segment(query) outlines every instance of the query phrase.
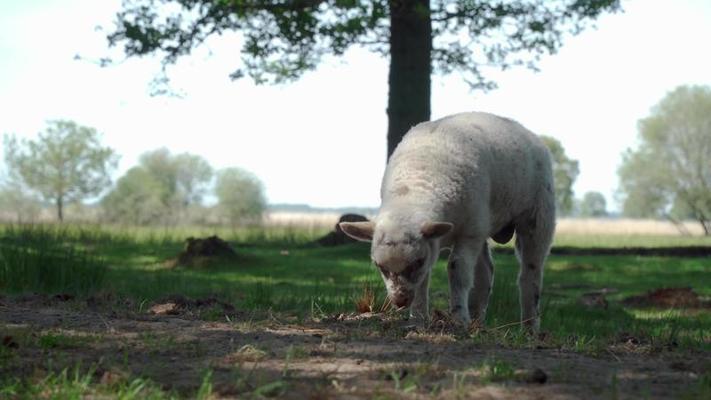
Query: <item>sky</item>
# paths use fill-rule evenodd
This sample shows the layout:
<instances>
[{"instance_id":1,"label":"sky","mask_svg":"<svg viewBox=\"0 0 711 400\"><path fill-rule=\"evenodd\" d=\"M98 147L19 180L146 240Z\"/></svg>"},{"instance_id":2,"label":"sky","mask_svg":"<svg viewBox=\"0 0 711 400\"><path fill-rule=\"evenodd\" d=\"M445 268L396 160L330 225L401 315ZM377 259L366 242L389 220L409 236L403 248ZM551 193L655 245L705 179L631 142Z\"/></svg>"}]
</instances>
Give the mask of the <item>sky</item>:
<instances>
[{"instance_id":1,"label":"sky","mask_svg":"<svg viewBox=\"0 0 711 400\"><path fill-rule=\"evenodd\" d=\"M104 68L91 61L107 55L116 55L116 49L109 49L105 38L121 0L0 0L0 133L33 139L52 119L69 119L97 129L103 136L103 142L122 156L114 179L136 164L141 153L164 147L175 153L189 152L206 158L214 168L239 167L252 172L263 181L269 203L298 203L321 207L377 207L386 154L387 58L355 47L340 58L326 57L320 66L294 83L275 86L257 86L248 79L233 81L227 75L239 66L239 39L235 34L217 37L169 70L173 86L183 97L151 97L149 83L160 67L158 58L129 59ZM489 72L500 88L489 92L471 91L458 73L433 77L432 119L464 111L486 111L515 119L532 131L559 139L569 157L579 161L580 173L574 187L577 198L589 190L604 193L610 210L620 209L614 197L618 182L616 172L625 149L636 146L638 120L650 114L650 109L675 87L685 84L711 85L711 2L707 0L623 0L624 12L600 17L593 28L566 40L558 53L541 59L538 73L523 69Z\"/></svg>"}]
</instances>

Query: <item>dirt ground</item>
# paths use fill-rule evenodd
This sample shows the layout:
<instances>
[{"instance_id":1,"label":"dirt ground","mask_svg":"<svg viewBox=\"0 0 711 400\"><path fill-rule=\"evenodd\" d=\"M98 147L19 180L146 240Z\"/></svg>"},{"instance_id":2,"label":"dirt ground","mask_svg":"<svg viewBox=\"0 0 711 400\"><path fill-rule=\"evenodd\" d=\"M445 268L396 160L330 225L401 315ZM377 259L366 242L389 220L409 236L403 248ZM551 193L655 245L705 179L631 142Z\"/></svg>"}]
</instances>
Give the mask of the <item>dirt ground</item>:
<instances>
[{"instance_id":1,"label":"dirt ground","mask_svg":"<svg viewBox=\"0 0 711 400\"><path fill-rule=\"evenodd\" d=\"M0 335L13 357L0 368L0 373L23 377L36 376L50 366L96 365L95 380L104 384L130 377L147 377L166 389L187 395L195 393L206 370L212 370L213 398L247 398L272 397L300 399L407 398L544 399L678 398L690 395L702 374L708 374L710 354L695 354L677 349L654 350L627 337L594 356L547 346L544 341L536 341L517 349L492 344L483 346L444 327L418 330L391 316L373 314L325 316L319 320L302 321L282 315L257 315L232 309L217 301L190 301L178 298L154 306L125 303L108 297L80 301L65 297L28 296L20 299L0 298ZM40 338L49 334L63 338L48 344ZM219 321L205 321L207 315L220 315Z\"/></svg>"}]
</instances>

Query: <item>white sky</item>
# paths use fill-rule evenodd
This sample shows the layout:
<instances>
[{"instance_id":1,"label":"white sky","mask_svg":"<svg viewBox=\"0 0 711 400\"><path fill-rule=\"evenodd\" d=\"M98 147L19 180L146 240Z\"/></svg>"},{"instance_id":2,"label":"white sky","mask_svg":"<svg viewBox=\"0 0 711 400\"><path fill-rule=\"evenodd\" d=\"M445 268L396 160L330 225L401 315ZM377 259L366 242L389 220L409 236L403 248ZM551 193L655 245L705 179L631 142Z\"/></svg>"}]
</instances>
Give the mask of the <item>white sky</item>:
<instances>
[{"instance_id":1,"label":"white sky","mask_svg":"<svg viewBox=\"0 0 711 400\"><path fill-rule=\"evenodd\" d=\"M316 206L377 206L385 158L387 59L355 48L343 58L325 60L317 71L311 72L295 83L279 86L256 86L248 79L232 82L227 75L239 66L238 43L233 34L211 40L208 47L172 68L173 85L186 93L184 98L149 97L148 83L160 66L155 59L133 59L107 69L73 57L77 54L94 59L107 54L105 32L94 30L97 25L110 27L120 0L0 0L0 133L13 133L22 137L34 137L50 119L65 118L96 128L104 134L104 142L122 155L117 177L137 163L139 154L164 146L175 152L188 152L203 156L216 168L236 166L252 171L264 182L270 203L305 203ZM566 40L560 52L542 60L539 73L518 69L492 73L500 88L489 93L471 92L458 74L433 78L432 119L454 113L472 110L488 111L514 118L533 131L559 138L570 157L579 160L581 172L574 188L578 197L593 189L606 195L610 208L616 208L613 195L617 185L616 171L622 151L636 143L636 122L669 91L681 84L711 84L711 0L632 0L623 2L625 13L602 16L595 29Z\"/></svg>"}]
</instances>

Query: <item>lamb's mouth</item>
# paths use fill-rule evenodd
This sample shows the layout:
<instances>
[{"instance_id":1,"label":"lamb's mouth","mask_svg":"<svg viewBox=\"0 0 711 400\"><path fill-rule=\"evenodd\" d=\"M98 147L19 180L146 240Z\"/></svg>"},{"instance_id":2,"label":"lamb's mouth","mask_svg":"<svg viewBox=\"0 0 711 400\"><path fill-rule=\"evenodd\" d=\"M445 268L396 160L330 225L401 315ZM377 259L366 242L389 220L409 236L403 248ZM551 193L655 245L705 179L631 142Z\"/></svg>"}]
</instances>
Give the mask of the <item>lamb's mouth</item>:
<instances>
[{"instance_id":1,"label":"lamb's mouth","mask_svg":"<svg viewBox=\"0 0 711 400\"><path fill-rule=\"evenodd\" d=\"M399 291L394 293L389 296L392 303L395 307L399 309L407 307L411 304L414 296L414 294L410 292L403 292Z\"/></svg>"}]
</instances>

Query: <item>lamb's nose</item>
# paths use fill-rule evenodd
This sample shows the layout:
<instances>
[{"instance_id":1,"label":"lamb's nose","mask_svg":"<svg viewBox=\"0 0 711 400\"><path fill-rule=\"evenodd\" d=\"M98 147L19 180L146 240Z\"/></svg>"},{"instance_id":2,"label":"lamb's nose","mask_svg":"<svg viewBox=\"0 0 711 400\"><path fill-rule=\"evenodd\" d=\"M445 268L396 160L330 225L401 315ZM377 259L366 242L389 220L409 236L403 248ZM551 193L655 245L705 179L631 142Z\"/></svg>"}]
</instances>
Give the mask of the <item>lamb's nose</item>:
<instances>
[{"instance_id":1,"label":"lamb's nose","mask_svg":"<svg viewBox=\"0 0 711 400\"><path fill-rule=\"evenodd\" d=\"M398 294L393 297L393 302L396 306L396 307L400 308L409 306L411 300L409 295L404 294Z\"/></svg>"}]
</instances>

